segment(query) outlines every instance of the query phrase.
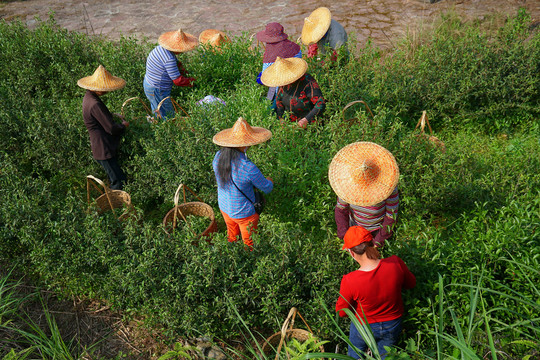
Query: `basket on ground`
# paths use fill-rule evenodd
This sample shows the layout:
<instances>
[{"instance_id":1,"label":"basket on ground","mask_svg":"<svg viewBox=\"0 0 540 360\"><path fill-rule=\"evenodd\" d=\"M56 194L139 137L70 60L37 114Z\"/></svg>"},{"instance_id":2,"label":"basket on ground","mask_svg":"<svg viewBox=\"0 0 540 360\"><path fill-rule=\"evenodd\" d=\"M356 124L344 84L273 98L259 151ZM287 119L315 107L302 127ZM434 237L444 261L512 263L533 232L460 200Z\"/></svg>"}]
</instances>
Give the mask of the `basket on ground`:
<instances>
[{"instance_id":1,"label":"basket on ground","mask_svg":"<svg viewBox=\"0 0 540 360\"><path fill-rule=\"evenodd\" d=\"M433 131L429 123L429 119L428 119L426 111L423 111L422 115L417 124L415 128L415 130L420 127L420 134L416 134L418 138L424 137L435 146L439 148L443 153L447 150L446 149L444 142L437 138L438 137L433 136ZM426 125L427 124L430 134L426 134L424 129Z\"/></svg>"},{"instance_id":2,"label":"basket on ground","mask_svg":"<svg viewBox=\"0 0 540 360\"><path fill-rule=\"evenodd\" d=\"M266 356L274 350L276 351L276 360L278 359L282 348L290 339L295 339L300 342L304 342L314 336L312 331L308 324L295 307L292 307L282 327L281 331L274 334L265 340L261 349ZM308 330L293 328L296 314L298 314L306 326ZM318 347L321 353L325 352L323 344ZM287 353L287 357L290 358L290 355ZM285 351L287 352L287 348L285 345Z\"/></svg>"},{"instance_id":3,"label":"basket on ground","mask_svg":"<svg viewBox=\"0 0 540 360\"><path fill-rule=\"evenodd\" d=\"M144 114L142 114L138 113L136 117L134 111L133 113L133 117L132 115L131 120L135 120L139 122L147 122L154 123L156 122L154 118L150 109L146 103L138 97L131 97L124 101L124 102L121 107L121 113L122 117L126 118L126 105L134 100L139 102L143 108Z\"/></svg>"},{"instance_id":4,"label":"basket on ground","mask_svg":"<svg viewBox=\"0 0 540 360\"><path fill-rule=\"evenodd\" d=\"M181 107L175 99L170 96L168 96L161 100L158 105L155 111L156 115L156 117L163 120L163 119L160 112L161 107L164 103L166 100L170 99L171 102L173 106L175 113L179 113L181 109L184 115L178 117L182 120L186 121L187 118L189 118L189 115L185 109Z\"/></svg>"},{"instance_id":5,"label":"basket on ground","mask_svg":"<svg viewBox=\"0 0 540 360\"><path fill-rule=\"evenodd\" d=\"M168 234L172 233L180 221L184 221L187 227L191 226L186 218L190 215L208 218L208 225L202 233L198 234L194 232L197 237L205 237L217 231L217 224L215 218L214 212L211 206L203 202L190 188L183 184L181 184L177 189L174 198L174 207L165 216L163 220L163 225L165 230ZM201 200L198 202L186 202L186 196L185 191L186 187L197 199ZM183 195L184 203L179 204L179 195L181 188L183 191Z\"/></svg>"},{"instance_id":6,"label":"basket on ground","mask_svg":"<svg viewBox=\"0 0 540 360\"><path fill-rule=\"evenodd\" d=\"M363 104L370 115L371 116L367 118L372 125L374 121L374 116L371 110L366 102L362 100L356 100L351 102L350 102L343 108L342 112L343 122L349 124L349 125L359 121L361 120L354 117L355 116L350 117L346 114L346 110L352 107L353 105L358 104Z\"/></svg>"},{"instance_id":7,"label":"basket on ground","mask_svg":"<svg viewBox=\"0 0 540 360\"><path fill-rule=\"evenodd\" d=\"M92 186L101 193L94 201L98 209L98 214L101 214L107 211L112 211L119 220L125 220L135 212L131 202L131 197L127 192L120 190L112 190L105 185L101 180L91 175L87 175L87 199L89 207L91 203L91 186ZM125 209L121 214L117 216L117 209ZM100 184L103 189L99 188L96 184Z\"/></svg>"}]
</instances>

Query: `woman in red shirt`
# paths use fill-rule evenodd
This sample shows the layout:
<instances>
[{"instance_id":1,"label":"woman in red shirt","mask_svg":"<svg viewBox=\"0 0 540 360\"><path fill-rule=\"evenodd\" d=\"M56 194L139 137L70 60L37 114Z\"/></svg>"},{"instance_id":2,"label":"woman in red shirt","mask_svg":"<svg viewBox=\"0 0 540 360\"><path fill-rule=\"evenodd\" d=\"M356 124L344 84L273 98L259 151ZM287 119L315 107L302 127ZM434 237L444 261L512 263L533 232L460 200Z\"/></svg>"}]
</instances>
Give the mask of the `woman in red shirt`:
<instances>
[{"instance_id":1,"label":"woman in red shirt","mask_svg":"<svg viewBox=\"0 0 540 360\"><path fill-rule=\"evenodd\" d=\"M348 251L355 261L360 265L359 269L343 276L340 288L340 295L336 304L336 310L342 318L348 315L342 310L348 308L355 312L358 319L361 323L368 323L372 330L379 352L384 360L386 351L384 346L391 346L396 343L401 332L402 318L404 310L401 294L402 289L414 288L416 281L415 277L400 258L395 255L381 260L378 250L374 247L373 238L370 232L359 226L351 226L344 237L343 249ZM367 348L366 343L352 322L351 324L349 338L355 349L349 345L348 355L357 358L361 357L356 351L366 352Z\"/></svg>"}]
</instances>

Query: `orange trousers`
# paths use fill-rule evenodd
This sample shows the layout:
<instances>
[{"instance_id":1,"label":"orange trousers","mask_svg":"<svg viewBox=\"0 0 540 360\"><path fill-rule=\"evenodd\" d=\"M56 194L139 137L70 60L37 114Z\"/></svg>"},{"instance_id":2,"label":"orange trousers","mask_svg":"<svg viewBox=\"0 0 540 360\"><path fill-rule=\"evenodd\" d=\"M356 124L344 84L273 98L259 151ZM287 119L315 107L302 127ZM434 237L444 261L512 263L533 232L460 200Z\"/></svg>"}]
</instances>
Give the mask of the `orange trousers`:
<instances>
[{"instance_id":1,"label":"orange trousers","mask_svg":"<svg viewBox=\"0 0 540 360\"><path fill-rule=\"evenodd\" d=\"M225 213L221 211L227 227L228 237L228 242L233 242L237 241L239 234L242 237L244 244L251 248L253 247L253 242L251 238L251 234L255 232L257 228L259 220L259 214L255 213L255 214L245 218L239 219L234 219L230 217Z\"/></svg>"}]
</instances>

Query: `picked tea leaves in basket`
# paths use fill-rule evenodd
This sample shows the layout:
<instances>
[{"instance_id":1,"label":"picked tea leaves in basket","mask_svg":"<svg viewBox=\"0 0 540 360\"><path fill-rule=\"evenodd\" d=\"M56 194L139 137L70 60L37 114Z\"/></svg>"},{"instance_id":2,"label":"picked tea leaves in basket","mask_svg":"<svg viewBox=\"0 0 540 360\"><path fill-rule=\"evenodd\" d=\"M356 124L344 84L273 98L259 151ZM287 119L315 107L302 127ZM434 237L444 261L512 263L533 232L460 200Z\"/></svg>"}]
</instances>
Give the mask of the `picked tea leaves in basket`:
<instances>
[{"instance_id":1,"label":"picked tea leaves in basket","mask_svg":"<svg viewBox=\"0 0 540 360\"><path fill-rule=\"evenodd\" d=\"M163 224L165 231L169 234L173 232L179 225L179 223L183 223L183 225L188 227L193 234L198 237L205 237L217 231L217 224L215 218L214 212L211 206L203 202L190 188L183 184L181 184L177 189L174 196L174 207L165 216L163 220ZM200 201L196 202L186 202L186 188ZM183 190L183 196L184 202L179 205L179 198L180 190ZM200 228L204 231L199 232ZM206 226L202 225L204 222Z\"/></svg>"},{"instance_id":2,"label":"picked tea leaves in basket","mask_svg":"<svg viewBox=\"0 0 540 360\"><path fill-rule=\"evenodd\" d=\"M278 360L282 347L285 346L285 352L289 360L290 356L287 346L287 342L294 339L300 342L304 342L314 338L313 332L305 320L294 306L290 311L282 326L281 331L274 334L265 340L262 347L263 354L267 355L275 351L276 355L275 360ZM294 328L294 322L297 313L307 328L307 330L296 328ZM314 344L318 345L318 349L322 354L325 350L323 344L326 342L315 342Z\"/></svg>"},{"instance_id":3,"label":"picked tea leaves in basket","mask_svg":"<svg viewBox=\"0 0 540 360\"><path fill-rule=\"evenodd\" d=\"M91 186L101 194L94 201L98 210L98 214L101 214L107 211L112 211L119 220L124 220L134 214L134 209L131 202L131 197L127 192L120 190L113 190L108 187L99 179L91 175L87 175L87 198L89 209L92 203L91 198ZM122 213L118 216L118 210L120 210L123 209ZM102 188L98 187L99 184Z\"/></svg>"}]
</instances>

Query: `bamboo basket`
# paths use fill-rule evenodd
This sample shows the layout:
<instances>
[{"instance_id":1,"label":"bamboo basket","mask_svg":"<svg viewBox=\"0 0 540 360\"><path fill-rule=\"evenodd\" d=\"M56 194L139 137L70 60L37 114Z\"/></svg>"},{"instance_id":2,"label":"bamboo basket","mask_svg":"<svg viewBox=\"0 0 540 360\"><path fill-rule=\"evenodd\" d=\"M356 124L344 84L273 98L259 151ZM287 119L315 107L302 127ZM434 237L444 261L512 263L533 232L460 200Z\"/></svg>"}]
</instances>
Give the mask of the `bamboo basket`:
<instances>
[{"instance_id":1,"label":"bamboo basket","mask_svg":"<svg viewBox=\"0 0 540 360\"><path fill-rule=\"evenodd\" d=\"M209 218L209 226L200 234L196 234L192 229L192 231L196 237L207 237L212 233L217 232L217 224L215 218L214 212L211 206L203 202L190 188L183 184L181 184L177 189L174 196L174 207L165 216L163 220L163 225L165 230L168 234L172 233L177 226L179 221L185 221L187 226L191 226L190 225L186 218L188 215L192 215ZM194 196L201 201L198 202L186 202L186 196L185 189L187 188ZM183 195L184 203L179 204L179 196L181 188L183 191Z\"/></svg>"},{"instance_id":2,"label":"bamboo basket","mask_svg":"<svg viewBox=\"0 0 540 360\"><path fill-rule=\"evenodd\" d=\"M279 358L281 349L286 342L291 339L295 339L301 342L306 341L309 337L314 336L312 331L308 324L295 307L292 307L280 331L274 334L265 340L262 347L262 351L264 354L268 354L274 349L276 349L276 355L275 360ZM293 328L296 314L298 314L308 330ZM319 349L321 353L325 351L323 345L320 345ZM290 355L285 347L287 358L290 359Z\"/></svg>"},{"instance_id":3,"label":"bamboo basket","mask_svg":"<svg viewBox=\"0 0 540 360\"><path fill-rule=\"evenodd\" d=\"M259 51L262 49L263 53L264 52L266 44L256 39L256 35L258 33L254 32L256 33L251 34L249 38L250 45L249 49L252 51L256 51L255 50ZM254 43L254 42L254 37L256 40L256 43Z\"/></svg>"},{"instance_id":4,"label":"bamboo basket","mask_svg":"<svg viewBox=\"0 0 540 360\"><path fill-rule=\"evenodd\" d=\"M97 197L94 201L98 209L98 214L102 214L107 211L112 211L119 220L124 220L133 215L134 211L131 201L131 197L127 192L120 190L112 190L105 185L101 180L91 175L87 175L87 198L89 209L91 204L91 186L93 186L101 195ZM115 209L123 209L124 210L118 217ZM99 188L96 184L100 184L103 189Z\"/></svg>"},{"instance_id":5,"label":"bamboo basket","mask_svg":"<svg viewBox=\"0 0 540 360\"><path fill-rule=\"evenodd\" d=\"M159 119L163 120L163 119L160 113L160 109L163 103L168 99L170 99L173 105L173 107L176 113L178 113L180 109L185 115L180 118L185 118L189 117L189 114L180 106L176 100L170 96L168 96L161 100L158 105L155 111L156 115Z\"/></svg>"},{"instance_id":6,"label":"bamboo basket","mask_svg":"<svg viewBox=\"0 0 540 360\"><path fill-rule=\"evenodd\" d=\"M349 103L343 108L342 113L343 120L345 123L352 124L359 121L360 120L354 117L350 117L350 118L346 116L346 110L356 104L363 104L369 113L371 117L367 119L371 122L369 123L373 123L374 119L374 116L371 110L366 102L362 100L356 100Z\"/></svg>"},{"instance_id":7,"label":"bamboo basket","mask_svg":"<svg viewBox=\"0 0 540 360\"><path fill-rule=\"evenodd\" d=\"M431 126L430 126L426 111L423 111L422 115L417 124L415 128L415 130L419 128L420 128L420 134L415 135L418 137L424 137L435 146L437 147L444 153L446 150L445 144L441 140L434 136L433 137L433 132ZM425 133L425 128L426 124L427 124L429 131L429 135Z\"/></svg>"},{"instance_id":8,"label":"bamboo basket","mask_svg":"<svg viewBox=\"0 0 540 360\"><path fill-rule=\"evenodd\" d=\"M361 119L354 116L351 117L347 115L347 110L353 106L357 104L362 104L366 109L368 114L367 117L370 125L377 125L374 115L370 108L366 102L362 100L356 100L351 102L350 102L343 108L342 112L343 124L350 127L355 124L360 124ZM376 140L379 136L381 132L380 128L372 135L372 141L377 142ZM364 129L362 135L363 139L366 135L366 129Z\"/></svg>"},{"instance_id":9,"label":"bamboo basket","mask_svg":"<svg viewBox=\"0 0 540 360\"><path fill-rule=\"evenodd\" d=\"M124 102L121 107L121 114L125 119L125 109L126 105L132 101L136 100L141 104L143 108L145 113L144 117L133 117L133 120L136 120L141 122L145 122L156 123L156 119L152 116L152 112L151 110L145 102L138 97L131 97L124 101Z\"/></svg>"}]
</instances>

